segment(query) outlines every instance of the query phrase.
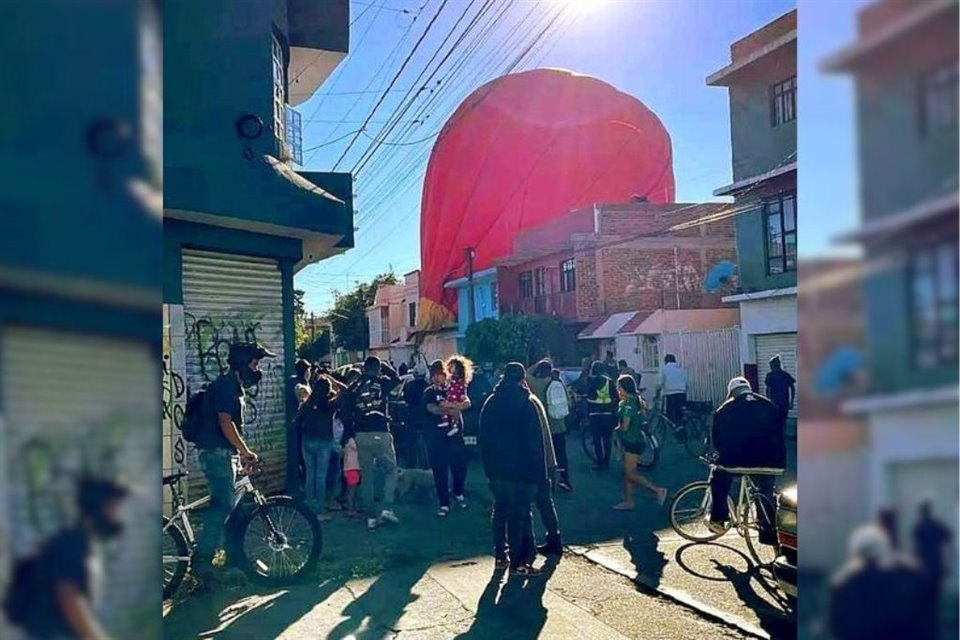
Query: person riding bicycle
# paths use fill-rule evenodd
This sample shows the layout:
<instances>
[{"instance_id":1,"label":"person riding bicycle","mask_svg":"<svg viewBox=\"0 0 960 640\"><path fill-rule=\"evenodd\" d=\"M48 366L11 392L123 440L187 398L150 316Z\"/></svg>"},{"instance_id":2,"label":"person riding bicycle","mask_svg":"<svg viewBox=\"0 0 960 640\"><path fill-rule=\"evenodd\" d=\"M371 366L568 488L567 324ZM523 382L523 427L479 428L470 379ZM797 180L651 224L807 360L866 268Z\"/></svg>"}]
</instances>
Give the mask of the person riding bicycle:
<instances>
[{"instance_id":1,"label":"person riding bicycle","mask_svg":"<svg viewBox=\"0 0 960 640\"><path fill-rule=\"evenodd\" d=\"M672 354L667 354L664 359L664 365L660 374L660 384L657 394L657 401L662 394L665 404L664 413L675 425L682 426L683 409L687 398L687 388L688 378L686 370L678 364L676 356Z\"/></svg>"},{"instance_id":2,"label":"person riding bicycle","mask_svg":"<svg viewBox=\"0 0 960 640\"><path fill-rule=\"evenodd\" d=\"M211 582L214 575L212 561L223 536L225 524L238 499L234 486L241 468L248 469L259 459L243 438L245 389L257 385L263 377L259 367L260 359L276 355L258 343L239 342L231 345L228 354L229 371L210 384L204 399L204 420L206 427L198 436L196 443L200 467L208 483L211 502L204 515L203 527L198 540L196 555L193 561L195 577L202 582Z\"/></svg>"},{"instance_id":3,"label":"person riding bicycle","mask_svg":"<svg viewBox=\"0 0 960 640\"><path fill-rule=\"evenodd\" d=\"M777 406L765 397L753 391L748 380L742 377L735 377L729 381L727 400L714 412L712 436L717 455L716 464L728 468L761 468L784 469L786 465L786 449L783 429ZM713 473L711 482L712 504L708 528L715 533L723 533L729 514L727 498L735 475L719 469ZM752 475L761 496L767 497L764 505L757 504L760 529L759 541L763 544L773 544L775 540L773 514L775 479L774 475Z\"/></svg>"},{"instance_id":4,"label":"person riding bicycle","mask_svg":"<svg viewBox=\"0 0 960 640\"><path fill-rule=\"evenodd\" d=\"M395 370L375 356L369 356L364 362L361 374L346 390L343 405L348 412L349 429L356 443L360 467L364 478L360 488L364 508L368 511L367 526L371 531L383 522L398 524L399 520L392 510L395 495L397 476L397 465L394 438L390 431L387 415L388 395L402 382ZM375 469L380 469L382 476L381 510L377 513L374 506L376 479Z\"/></svg>"}]
</instances>

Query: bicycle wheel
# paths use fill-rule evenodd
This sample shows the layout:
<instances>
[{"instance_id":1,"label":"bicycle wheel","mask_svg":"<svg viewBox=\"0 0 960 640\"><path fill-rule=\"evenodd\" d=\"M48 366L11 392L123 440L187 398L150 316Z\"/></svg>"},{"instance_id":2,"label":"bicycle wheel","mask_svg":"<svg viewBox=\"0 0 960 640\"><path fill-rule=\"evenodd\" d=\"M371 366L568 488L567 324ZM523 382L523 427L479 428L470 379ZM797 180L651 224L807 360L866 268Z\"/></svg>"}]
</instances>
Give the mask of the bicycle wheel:
<instances>
[{"instance_id":1,"label":"bicycle wheel","mask_svg":"<svg viewBox=\"0 0 960 640\"><path fill-rule=\"evenodd\" d=\"M686 423L686 433L687 437L684 441L684 446L687 452L696 459L708 452L711 446L710 431L704 416L687 414Z\"/></svg>"},{"instance_id":2,"label":"bicycle wheel","mask_svg":"<svg viewBox=\"0 0 960 640\"><path fill-rule=\"evenodd\" d=\"M590 460L595 463L597 462L596 455L594 450L591 430L588 426L581 429L581 441L582 447L585 453Z\"/></svg>"},{"instance_id":3,"label":"bicycle wheel","mask_svg":"<svg viewBox=\"0 0 960 640\"><path fill-rule=\"evenodd\" d=\"M761 522L758 507L763 510L771 523L775 522L775 508L773 504L766 496L755 494L754 499L747 504L742 505L738 525L739 533L744 537L749 553L758 567L765 568L771 567L777 555L775 544L765 544L760 541Z\"/></svg>"},{"instance_id":4,"label":"bicycle wheel","mask_svg":"<svg viewBox=\"0 0 960 640\"><path fill-rule=\"evenodd\" d=\"M275 586L292 582L306 575L315 567L322 549L322 533L316 514L301 502L287 496L274 496L267 499L265 505L256 509L240 531L239 549L241 553L240 566L252 581L261 584Z\"/></svg>"},{"instance_id":5,"label":"bicycle wheel","mask_svg":"<svg viewBox=\"0 0 960 640\"><path fill-rule=\"evenodd\" d=\"M179 587L189 570L191 561L191 556L188 543L184 534L178 525L165 516L163 518L162 541L163 599L169 600Z\"/></svg>"},{"instance_id":6,"label":"bicycle wheel","mask_svg":"<svg viewBox=\"0 0 960 640\"><path fill-rule=\"evenodd\" d=\"M650 468L656 465L659 455L659 446L654 437L645 432L642 432L643 442L643 452L638 459L638 465L642 468Z\"/></svg>"},{"instance_id":7,"label":"bicycle wheel","mask_svg":"<svg viewBox=\"0 0 960 640\"><path fill-rule=\"evenodd\" d=\"M675 532L684 538L696 542L708 542L719 538L727 532L715 533L707 527L712 502L709 482L703 481L698 481L685 486L675 495L670 505L669 515L670 523ZM733 501L728 497L728 504L731 509L731 514L735 514Z\"/></svg>"},{"instance_id":8,"label":"bicycle wheel","mask_svg":"<svg viewBox=\"0 0 960 640\"><path fill-rule=\"evenodd\" d=\"M666 431L666 421L662 414L656 414L651 420L648 429L649 434L654 438L660 447L664 446Z\"/></svg>"}]
</instances>

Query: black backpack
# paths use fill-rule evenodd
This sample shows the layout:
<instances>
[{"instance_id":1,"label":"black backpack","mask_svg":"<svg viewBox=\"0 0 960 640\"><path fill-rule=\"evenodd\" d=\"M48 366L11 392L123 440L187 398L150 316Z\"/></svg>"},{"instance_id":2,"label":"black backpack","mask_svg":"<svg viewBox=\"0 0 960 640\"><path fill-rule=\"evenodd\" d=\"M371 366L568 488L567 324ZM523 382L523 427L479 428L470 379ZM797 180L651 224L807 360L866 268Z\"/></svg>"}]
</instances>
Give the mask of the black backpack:
<instances>
[{"instance_id":1,"label":"black backpack","mask_svg":"<svg viewBox=\"0 0 960 640\"><path fill-rule=\"evenodd\" d=\"M4 597L3 608L9 622L29 632L34 624L34 618L33 614L38 604L51 596L42 592L41 574L42 570L42 556L39 552L16 560L7 592Z\"/></svg>"},{"instance_id":2,"label":"black backpack","mask_svg":"<svg viewBox=\"0 0 960 640\"><path fill-rule=\"evenodd\" d=\"M207 426L210 421L206 405L207 388L205 386L188 398L183 418L180 424L180 429L185 440L190 443L196 444L201 437Z\"/></svg>"}]
</instances>

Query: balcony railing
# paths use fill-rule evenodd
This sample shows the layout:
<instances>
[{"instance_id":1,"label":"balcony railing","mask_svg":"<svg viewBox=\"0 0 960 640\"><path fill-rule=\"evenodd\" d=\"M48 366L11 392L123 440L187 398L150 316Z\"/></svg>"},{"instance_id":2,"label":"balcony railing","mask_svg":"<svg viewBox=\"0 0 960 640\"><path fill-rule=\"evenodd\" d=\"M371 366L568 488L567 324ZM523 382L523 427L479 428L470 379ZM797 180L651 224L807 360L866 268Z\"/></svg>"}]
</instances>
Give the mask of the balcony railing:
<instances>
[{"instance_id":1,"label":"balcony railing","mask_svg":"<svg viewBox=\"0 0 960 640\"><path fill-rule=\"evenodd\" d=\"M544 315L556 315L566 318L575 319L577 315L576 291L552 293L519 300L514 302L501 304L502 310L507 314Z\"/></svg>"}]
</instances>

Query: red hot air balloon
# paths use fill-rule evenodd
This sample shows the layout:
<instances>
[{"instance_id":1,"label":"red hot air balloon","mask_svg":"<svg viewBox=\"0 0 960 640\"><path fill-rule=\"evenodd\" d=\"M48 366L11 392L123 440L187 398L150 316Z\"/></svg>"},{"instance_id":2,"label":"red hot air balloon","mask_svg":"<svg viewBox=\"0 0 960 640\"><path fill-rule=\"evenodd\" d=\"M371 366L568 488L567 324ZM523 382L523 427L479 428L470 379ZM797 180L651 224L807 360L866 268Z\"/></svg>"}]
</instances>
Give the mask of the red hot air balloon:
<instances>
[{"instance_id":1,"label":"red hot air balloon","mask_svg":"<svg viewBox=\"0 0 960 640\"><path fill-rule=\"evenodd\" d=\"M444 290L443 282L466 275L466 248L475 249L474 268L481 271L511 253L513 239L520 231L597 202L626 202L639 195L654 203L673 202L675 194L670 137L657 116L640 101L597 79L558 69L538 69L500 77L475 90L447 121L433 148L425 177L421 209L421 290L420 329L437 329L456 318L456 291Z\"/></svg>"}]
</instances>

